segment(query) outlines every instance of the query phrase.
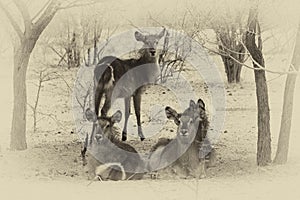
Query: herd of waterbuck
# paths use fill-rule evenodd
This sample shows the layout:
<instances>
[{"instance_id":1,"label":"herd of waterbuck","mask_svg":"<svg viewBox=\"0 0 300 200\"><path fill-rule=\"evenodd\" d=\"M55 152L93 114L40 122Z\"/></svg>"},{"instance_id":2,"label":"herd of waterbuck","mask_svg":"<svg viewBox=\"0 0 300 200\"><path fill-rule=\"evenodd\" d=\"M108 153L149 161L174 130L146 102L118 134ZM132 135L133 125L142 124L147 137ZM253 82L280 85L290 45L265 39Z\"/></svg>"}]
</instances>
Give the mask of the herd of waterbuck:
<instances>
[{"instance_id":1,"label":"herd of waterbuck","mask_svg":"<svg viewBox=\"0 0 300 200\"><path fill-rule=\"evenodd\" d=\"M214 151L206 135L209 124L205 108L205 103L200 99L196 102L190 99L190 104L183 112L179 112L168 106L164 109L168 119L173 120L177 127L177 134L174 139L160 138L158 142L151 148L149 155L145 158L140 155L134 147L125 142L127 139L127 125L130 112L131 96L133 100L139 136L142 142L145 138L141 125L141 98L143 85L155 83L160 73L160 69L158 64L157 47L159 40L165 35L166 31L164 28L159 34L143 34L137 31L134 34L136 40L142 42L143 46L139 51L139 58L123 59L112 56L107 56L101 59L95 68L94 73L95 88L94 95L95 111L89 108L85 112L85 116L87 120L93 123L93 130L86 137L82 154L84 165L87 164L89 178L97 178L100 180L133 180L142 179L146 173L153 174L166 170L180 176L202 178L206 176L205 167L205 161L213 158ZM121 137L114 125L121 121L122 115L121 111L117 111L111 116L107 115L114 98L124 98L125 104L125 112L124 110L125 121ZM103 96L105 100L100 112L100 103ZM88 149L87 159L85 154ZM139 68L141 70L131 70Z\"/></svg>"}]
</instances>

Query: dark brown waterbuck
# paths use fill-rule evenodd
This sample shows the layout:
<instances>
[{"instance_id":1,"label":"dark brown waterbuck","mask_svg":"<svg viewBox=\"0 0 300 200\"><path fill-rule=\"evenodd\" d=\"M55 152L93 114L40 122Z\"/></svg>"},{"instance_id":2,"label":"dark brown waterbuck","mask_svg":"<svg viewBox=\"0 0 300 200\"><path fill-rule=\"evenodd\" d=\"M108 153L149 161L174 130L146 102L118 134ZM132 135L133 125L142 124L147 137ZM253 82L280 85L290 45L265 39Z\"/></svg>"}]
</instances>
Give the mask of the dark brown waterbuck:
<instances>
[{"instance_id":1,"label":"dark brown waterbuck","mask_svg":"<svg viewBox=\"0 0 300 200\"><path fill-rule=\"evenodd\" d=\"M135 172L141 171L140 168L144 168L144 163L135 148L128 144L124 143L117 138L119 134L117 130L115 129L114 124L120 122L122 115L121 111L117 111L116 113L109 117L108 116L102 117L97 117L93 111L89 109L87 109L85 114L87 119L92 122L93 122L94 126L93 130L89 138L90 142L87 161L87 172L90 180L97 176L102 180L133 180L141 179L144 174Z\"/></svg>"},{"instance_id":2,"label":"dark brown waterbuck","mask_svg":"<svg viewBox=\"0 0 300 200\"><path fill-rule=\"evenodd\" d=\"M101 102L101 98L105 95L105 101L101 111L101 116L106 116L111 106L112 101L116 98L124 98L125 102L125 121L122 133L122 139L124 142L127 138L127 124L130 113L131 97L133 97L134 108L137 121L138 134L142 142L145 138L142 131L141 122L141 100L142 86L148 84L152 84L156 82L160 73L158 62L157 46L159 41L165 34L165 28L158 34L149 34L145 35L137 31L134 34L136 41L143 42L143 46L139 51L139 58L122 59L112 56L107 56L101 59L95 69L94 74L96 88L95 91L95 110L97 117L99 114L99 107Z\"/></svg>"},{"instance_id":3,"label":"dark brown waterbuck","mask_svg":"<svg viewBox=\"0 0 300 200\"><path fill-rule=\"evenodd\" d=\"M205 104L200 98L196 104L192 99L188 108L183 113L178 113L170 107L166 107L165 111L168 118L173 120L177 126L177 134L175 139L169 139L163 138L152 148L148 167L149 171L156 171L160 169L164 170L168 170L170 169L178 175L189 176L199 178L203 178L206 176L205 165L205 157L214 156L210 154L214 152L208 139L207 138L207 131L209 124L205 109Z\"/></svg>"}]
</instances>

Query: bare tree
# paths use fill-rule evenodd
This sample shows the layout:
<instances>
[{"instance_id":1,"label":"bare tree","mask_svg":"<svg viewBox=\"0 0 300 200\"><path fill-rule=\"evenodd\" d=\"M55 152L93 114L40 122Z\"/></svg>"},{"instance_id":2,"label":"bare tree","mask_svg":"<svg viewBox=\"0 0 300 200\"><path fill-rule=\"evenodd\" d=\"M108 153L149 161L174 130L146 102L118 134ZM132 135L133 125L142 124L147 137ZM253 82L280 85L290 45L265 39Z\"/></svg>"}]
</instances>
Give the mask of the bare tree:
<instances>
[{"instance_id":1,"label":"bare tree","mask_svg":"<svg viewBox=\"0 0 300 200\"><path fill-rule=\"evenodd\" d=\"M88 3L83 3L79 1L70 2L68 1L65 5L61 2L57 0L50 0L39 10L33 18L30 14L27 5L23 0L13 0L13 2L18 11L21 15L24 26L24 31L21 27L13 15L6 6L0 1L0 7L4 12L18 37L18 41L14 45L14 59L13 82L13 92L14 96L13 113L10 147L13 150L23 150L27 148L26 137L26 108L27 104L26 81L26 75L30 56L38 40L42 33L54 17L57 12L62 9L85 5Z\"/></svg>"},{"instance_id":2,"label":"bare tree","mask_svg":"<svg viewBox=\"0 0 300 200\"><path fill-rule=\"evenodd\" d=\"M87 52L87 58L83 57L86 65L97 64L99 58L98 54L104 49L98 49L99 43L99 42L105 34L104 33L104 25L102 21L103 20L99 20L100 16L97 15L97 13L93 13L92 15L84 16L81 17L82 36L83 40L83 46L82 50Z\"/></svg>"},{"instance_id":3,"label":"bare tree","mask_svg":"<svg viewBox=\"0 0 300 200\"><path fill-rule=\"evenodd\" d=\"M84 61L85 65L89 66L97 63L102 54L109 39L108 38L116 31L118 27L112 28L109 22L104 18L104 14L97 9L92 9L87 13L82 13L75 22L67 16L59 22L59 26L67 28L59 31L59 37L57 31L55 31L51 34L47 36L52 39L51 43L47 44L49 48L53 51L58 58L58 62L57 66L67 66L68 68L77 67Z\"/></svg>"},{"instance_id":4,"label":"bare tree","mask_svg":"<svg viewBox=\"0 0 300 200\"><path fill-rule=\"evenodd\" d=\"M36 84L37 88L37 92L35 97L34 104L32 105L28 103L29 106L32 110L33 116L32 114L33 120L33 128L34 134L37 130L37 126L38 120L37 116L39 112L38 113L38 108L40 97L41 91L44 83L51 81L58 78L55 72L50 72L52 71L47 70L47 68L43 68L45 69L37 70L36 69L35 74L38 78L38 83Z\"/></svg>"},{"instance_id":5,"label":"bare tree","mask_svg":"<svg viewBox=\"0 0 300 200\"><path fill-rule=\"evenodd\" d=\"M297 77L297 74L288 74L286 80L285 86L284 97L283 109L281 119L281 124L278 142L277 150L276 155L274 161L274 163L279 164L283 164L287 162L287 159L289 147L289 141L291 128L291 124L293 112L293 102L295 86L296 81ZM292 60L291 67L294 71L299 71L300 63L300 27L298 23L298 29L296 39L296 43Z\"/></svg>"},{"instance_id":6,"label":"bare tree","mask_svg":"<svg viewBox=\"0 0 300 200\"><path fill-rule=\"evenodd\" d=\"M244 28L242 24L241 18L238 14L235 19L235 23L221 22L217 24L223 24L220 26L215 26L214 29L217 37L219 54L220 54L224 65L228 83L239 83L242 69L242 65L245 61L245 50L242 44L244 42L245 38ZM233 58L234 58L240 62L236 62Z\"/></svg>"},{"instance_id":7,"label":"bare tree","mask_svg":"<svg viewBox=\"0 0 300 200\"><path fill-rule=\"evenodd\" d=\"M277 74L280 76L287 75L283 109L280 134L277 152L274 162L277 163L285 163L287 158L289 138L292 114L293 102L293 94L296 78L299 72L298 59L296 52L300 51L296 46L294 53L294 58L290 70L278 70L265 67L264 57L262 53L262 48L263 42L261 36L261 31L257 13L257 0L256 5L249 10L248 23L246 27L242 27L244 26L240 19L236 19L236 23L228 23L228 18L224 19L220 19L213 16L209 16L209 12L196 17L194 13L190 12L195 22L196 22L194 28L198 29L198 39L208 51L212 52L221 56L224 63L224 59L231 60L230 63L235 63L253 70L255 74L256 89L258 109L258 132L257 155L257 161L258 165L265 165L271 162L271 147L270 118L270 114L268 98L268 90L266 81L265 72L273 74ZM216 32L217 42L211 41L203 29L212 27ZM248 58L253 62L253 67L244 62ZM216 46L217 50L209 46L210 44ZM272 35L265 39L265 41L271 37L275 37ZM242 56L241 59L236 56ZM224 22L222 23L218 23L223 20ZM219 22L215 24L211 22ZM236 15L241 17L241 14Z\"/></svg>"},{"instance_id":8,"label":"bare tree","mask_svg":"<svg viewBox=\"0 0 300 200\"><path fill-rule=\"evenodd\" d=\"M75 31L72 34L72 36L70 36L70 32L68 28L68 43L66 49L65 47L66 51L67 59L68 69L76 67L79 67L81 63L80 54L80 53L77 42L78 36Z\"/></svg>"},{"instance_id":9,"label":"bare tree","mask_svg":"<svg viewBox=\"0 0 300 200\"><path fill-rule=\"evenodd\" d=\"M213 53L221 56L224 65L228 83L239 83L243 64L247 58L243 44L245 41L245 36L247 20L248 15L244 12L248 9L247 3L243 1L241 2L241 6L234 6L238 8L232 8L229 4L228 6L228 1L224 1L220 0L217 6L208 6L204 8L198 8L195 6L189 10L189 16L194 23L192 25L196 31L197 39L203 46ZM209 30L209 29L213 30L214 34ZM234 3L234 0L232 0L231 3Z\"/></svg>"},{"instance_id":10,"label":"bare tree","mask_svg":"<svg viewBox=\"0 0 300 200\"><path fill-rule=\"evenodd\" d=\"M264 166L271 162L271 144L270 121L270 113L268 97L268 91L265 74L265 70L254 70L256 87L256 91L258 111L258 131L257 154L257 164L260 166ZM262 41L261 36L260 25L258 19L257 4L250 8L249 12L248 25L248 30L246 34L245 44L247 48L253 59L253 64L254 68L264 68L265 64L264 59L262 52Z\"/></svg>"}]
</instances>

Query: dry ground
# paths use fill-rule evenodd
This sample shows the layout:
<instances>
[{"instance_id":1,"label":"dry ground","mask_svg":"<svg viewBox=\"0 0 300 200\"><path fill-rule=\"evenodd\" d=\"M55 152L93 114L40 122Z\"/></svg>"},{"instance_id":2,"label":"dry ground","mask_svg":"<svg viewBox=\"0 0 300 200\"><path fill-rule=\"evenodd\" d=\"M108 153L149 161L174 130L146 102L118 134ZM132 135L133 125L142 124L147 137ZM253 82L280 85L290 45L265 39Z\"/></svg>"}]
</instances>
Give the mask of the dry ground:
<instances>
[{"instance_id":1,"label":"dry ground","mask_svg":"<svg viewBox=\"0 0 300 200\"><path fill-rule=\"evenodd\" d=\"M256 143L257 135L255 86L253 80L253 72L245 69L243 73L243 80L241 84L230 86L225 85L226 89L226 115L223 132L215 146L217 150L217 166L208 169L208 178L203 180L179 180L175 178L171 180L149 180L146 175L146 180L138 181L94 183L89 186L82 165L80 154L81 143L74 127L71 109L71 93L63 80L59 79L46 83L42 91L39 110L52 116L39 115L38 131L33 134L30 110L28 117L28 149L21 152L14 152L7 149L9 134L10 106L5 106L4 113L8 113L4 120L5 124L1 132L0 167L0 196L5 199L40 198L50 199L63 197L75 199L90 198L114 199L126 197L133 199L222 199L280 199L284 198L293 199L299 199L300 195L298 187L300 180L299 171L300 167L299 128L297 115L300 113L299 104L295 106L289 161L287 165L281 166L269 166L262 168L256 167ZM282 99L285 79L281 77L269 82L269 88L271 111L272 150L275 152L280 123L280 118L282 106ZM174 97L167 89L160 87L155 88L151 87L143 97L143 107L146 111L152 106L157 104L168 105L174 103ZM129 134L129 142L135 146L141 151L147 151L160 136L174 136L174 125L169 121L159 134L150 137L142 143L134 136ZM209 98L202 81L197 79L189 79L198 96L208 100ZM76 70L58 70L72 87ZM33 102L37 87L28 83L28 93L29 103ZM144 112L142 116L145 127L149 121L151 114ZM215 57L216 62L224 79L225 77L220 59ZM300 81L297 82L295 102L299 102L300 98L299 89ZM1 104L11 105L11 99L3 98ZM37 80L29 73L28 78L29 82L34 82ZM269 63L283 67L281 62L269 61ZM9 92L10 87L1 85L1 89ZM9 75L0 78L10 80ZM269 75L269 80L276 76ZM186 77L193 73L188 71ZM137 129L133 126L132 131Z\"/></svg>"}]
</instances>

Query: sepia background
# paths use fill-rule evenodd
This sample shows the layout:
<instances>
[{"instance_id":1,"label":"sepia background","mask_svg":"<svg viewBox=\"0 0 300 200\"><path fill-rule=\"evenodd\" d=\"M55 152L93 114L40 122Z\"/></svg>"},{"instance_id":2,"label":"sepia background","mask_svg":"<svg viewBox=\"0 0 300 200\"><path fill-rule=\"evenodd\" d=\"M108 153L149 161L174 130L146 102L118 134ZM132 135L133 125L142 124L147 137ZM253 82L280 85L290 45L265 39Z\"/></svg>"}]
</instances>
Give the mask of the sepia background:
<instances>
[{"instance_id":1,"label":"sepia background","mask_svg":"<svg viewBox=\"0 0 300 200\"><path fill-rule=\"evenodd\" d=\"M288 162L283 165L270 164L261 168L256 165L257 137L257 110L255 80L253 70L246 67L242 68L240 83L228 83L222 58L216 53L218 49L216 35L216 29L241 23L242 29L247 25L249 1L227 0L218 1L214 0L169 0L159 1L134 0L100 1L96 3L59 10L41 35L31 55L26 76L27 98L27 121L26 125L27 149L22 151L11 151L10 146L10 138L13 104L13 50L18 38L2 8L0 12L0 80L1 96L0 101L1 113L0 146L0 197L4 199L70 198L75 199L90 198L113 199L121 198L128 199L280 199L300 199L300 193L298 187L300 183L299 112L300 114L300 83L298 77L294 93L294 105L289 147ZM72 110L72 89L80 65L86 61L88 48L93 50L95 31L97 32L97 42L105 41L109 37L121 32L148 26L165 27L183 31L203 44L216 65L224 81L226 92L226 115L224 123L224 129L214 145L217 153L217 165L208 169L208 177L202 180L170 178L162 178L154 181L148 177L140 181L96 182L87 187L88 182L80 157L81 141L76 133ZM266 69L271 71L266 73L270 108L270 119L272 159L275 157L281 121L286 73L279 73L288 71L293 56L299 19L300 2L296 1L267 0L259 2L258 13L262 32L263 52ZM142 120L145 127L153 118L150 108L158 103L178 107L174 94L162 87L151 87L142 98ZM147 152L160 137L174 137L176 129L170 121L165 123L162 131L148 138L141 144L135 132L129 134L129 142L140 151ZM205 100L211 113L210 96L201 77L194 76L192 68L186 62L184 70L179 70L190 83L197 95ZM22 17L11 0L0 0L23 30ZM24 1L31 16L35 16L47 1ZM76 48L80 54L79 59L62 58L69 48L73 48L71 43L74 32L76 36ZM253 66L250 58L244 63L248 66ZM133 122L130 130L137 130ZM70 1L65 1L63 5L70 5ZM130 119L135 122L133 114Z\"/></svg>"}]
</instances>

